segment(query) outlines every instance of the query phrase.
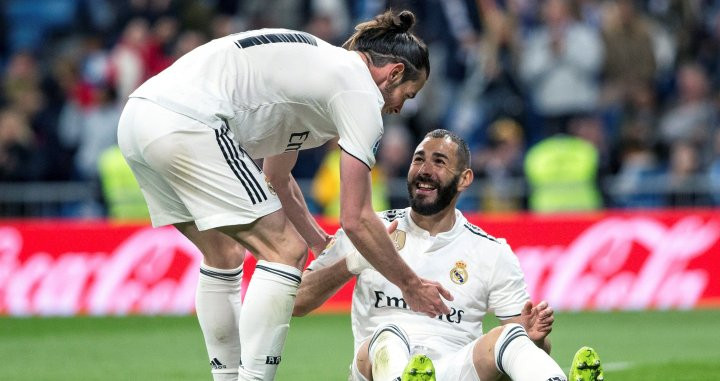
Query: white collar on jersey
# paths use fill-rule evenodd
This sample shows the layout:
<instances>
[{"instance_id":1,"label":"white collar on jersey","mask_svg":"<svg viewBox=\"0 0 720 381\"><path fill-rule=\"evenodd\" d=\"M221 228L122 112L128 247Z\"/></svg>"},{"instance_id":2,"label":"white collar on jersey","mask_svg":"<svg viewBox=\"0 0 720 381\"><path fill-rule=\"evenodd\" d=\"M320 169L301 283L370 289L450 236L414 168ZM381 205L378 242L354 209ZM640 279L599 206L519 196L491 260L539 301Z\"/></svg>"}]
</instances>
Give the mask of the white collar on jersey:
<instances>
[{"instance_id":1,"label":"white collar on jersey","mask_svg":"<svg viewBox=\"0 0 720 381\"><path fill-rule=\"evenodd\" d=\"M463 233L464 227L467 221L463 214L459 210L455 209L455 215L456 219L452 228L447 231L439 233L435 237L430 236L430 233L417 225L412 219L410 211L412 209L408 207L405 214L405 225L408 232L422 236L427 240L434 241L430 249L431 250L444 246L455 239L461 234Z\"/></svg>"}]
</instances>

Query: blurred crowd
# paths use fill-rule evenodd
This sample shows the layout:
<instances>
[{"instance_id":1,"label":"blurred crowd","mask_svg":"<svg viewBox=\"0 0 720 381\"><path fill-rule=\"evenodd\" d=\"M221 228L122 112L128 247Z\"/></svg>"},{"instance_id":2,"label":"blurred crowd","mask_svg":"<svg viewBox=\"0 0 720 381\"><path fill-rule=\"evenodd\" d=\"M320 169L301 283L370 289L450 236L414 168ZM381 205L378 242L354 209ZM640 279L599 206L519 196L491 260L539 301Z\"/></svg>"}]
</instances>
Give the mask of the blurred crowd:
<instances>
[{"instance_id":1,"label":"blurred crowd","mask_svg":"<svg viewBox=\"0 0 720 381\"><path fill-rule=\"evenodd\" d=\"M61 181L103 181L100 157L116 144L116 125L127 95L146 79L164 69L183 54L213 38L261 27L283 27L307 31L338 46L349 36L354 25L390 7L415 11L418 21L415 31L430 45L432 74L424 90L398 115L386 118L386 131L373 174L379 207L405 207L404 197L391 197L395 178L404 178L413 148L426 132L439 127L451 130L470 142L472 163L479 185L459 206L472 211L534 210L539 211L588 210L607 208L703 206L720 205L720 2L709 0L436 0L412 1L352 0L7 0L0 3L0 182ZM324 149L303 151L294 175L310 184L313 211L332 215L337 212L337 176L332 174L337 147L330 144Z\"/></svg>"}]
</instances>

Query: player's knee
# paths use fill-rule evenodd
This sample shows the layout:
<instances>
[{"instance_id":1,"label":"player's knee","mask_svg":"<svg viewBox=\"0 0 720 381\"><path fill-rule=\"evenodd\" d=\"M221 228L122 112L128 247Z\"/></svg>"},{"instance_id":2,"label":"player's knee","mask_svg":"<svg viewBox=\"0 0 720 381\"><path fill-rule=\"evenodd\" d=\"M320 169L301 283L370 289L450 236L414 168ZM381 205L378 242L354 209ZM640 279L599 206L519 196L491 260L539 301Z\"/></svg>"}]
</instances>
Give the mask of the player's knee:
<instances>
[{"instance_id":1,"label":"player's knee","mask_svg":"<svg viewBox=\"0 0 720 381\"><path fill-rule=\"evenodd\" d=\"M273 248L263 253L255 253L260 255L260 257L270 262L280 263L293 266L301 270L306 261L308 253L308 248L305 242L298 237L297 239L288 237L281 242L276 242Z\"/></svg>"},{"instance_id":2,"label":"player's knee","mask_svg":"<svg viewBox=\"0 0 720 381\"><path fill-rule=\"evenodd\" d=\"M210 265L208 266L224 269L233 269L242 265L245 257L245 248L240 244L235 241L229 241L229 240L222 243L216 242L214 244L200 248L203 255L205 264Z\"/></svg>"},{"instance_id":3,"label":"player's knee","mask_svg":"<svg viewBox=\"0 0 720 381\"><path fill-rule=\"evenodd\" d=\"M481 380L498 380L502 375L495 365L495 346L499 338L503 331L504 327L500 326L494 328L480 338L476 340L473 350L473 364L477 373Z\"/></svg>"}]
</instances>

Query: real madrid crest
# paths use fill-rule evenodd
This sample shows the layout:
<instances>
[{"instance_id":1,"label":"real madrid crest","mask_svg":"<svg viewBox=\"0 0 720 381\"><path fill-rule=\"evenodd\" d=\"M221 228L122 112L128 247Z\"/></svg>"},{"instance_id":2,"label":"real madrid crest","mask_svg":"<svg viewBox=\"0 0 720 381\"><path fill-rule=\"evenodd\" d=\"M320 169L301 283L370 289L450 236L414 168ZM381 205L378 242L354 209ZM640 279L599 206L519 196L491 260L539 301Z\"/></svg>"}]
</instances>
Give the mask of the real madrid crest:
<instances>
[{"instance_id":1,"label":"real madrid crest","mask_svg":"<svg viewBox=\"0 0 720 381\"><path fill-rule=\"evenodd\" d=\"M265 176L265 181L268 189L271 194L276 196L277 195L275 190L274 189L274 188L270 182L267 176Z\"/></svg>"},{"instance_id":2,"label":"real madrid crest","mask_svg":"<svg viewBox=\"0 0 720 381\"><path fill-rule=\"evenodd\" d=\"M460 285L465 284L468 280L468 273L466 268L467 266L464 261L457 261L454 266L450 271L450 279L455 283Z\"/></svg>"},{"instance_id":3,"label":"real madrid crest","mask_svg":"<svg viewBox=\"0 0 720 381\"><path fill-rule=\"evenodd\" d=\"M399 251L404 247L406 239L406 234L404 231L400 230L395 230L394 232L390 234L391 241L392 241L395 247L395 249Z\"/></svg>"}]
</instances>

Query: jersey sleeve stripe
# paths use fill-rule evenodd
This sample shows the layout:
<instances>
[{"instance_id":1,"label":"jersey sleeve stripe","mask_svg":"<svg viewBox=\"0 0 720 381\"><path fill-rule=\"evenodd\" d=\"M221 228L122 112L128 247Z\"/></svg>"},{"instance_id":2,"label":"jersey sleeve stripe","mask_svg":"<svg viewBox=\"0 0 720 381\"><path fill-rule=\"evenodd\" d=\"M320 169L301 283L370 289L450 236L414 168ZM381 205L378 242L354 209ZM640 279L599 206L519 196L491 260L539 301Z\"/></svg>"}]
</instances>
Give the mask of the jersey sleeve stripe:
<instances>
[{"instance_id":1,"label":"jersey sleeve stripe","mask_svg":"<svg viewBox=\"0 0 720 381\"><path fill-rule=\"evenodd\" d=\"M521 316L521 314L515 314L513 315L496 315L497 318L502 320L503 319L507 319L515 317Z\"/></svg>"}]
</instances>

